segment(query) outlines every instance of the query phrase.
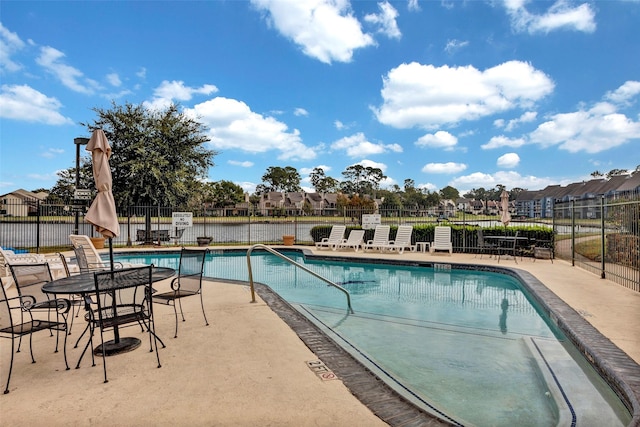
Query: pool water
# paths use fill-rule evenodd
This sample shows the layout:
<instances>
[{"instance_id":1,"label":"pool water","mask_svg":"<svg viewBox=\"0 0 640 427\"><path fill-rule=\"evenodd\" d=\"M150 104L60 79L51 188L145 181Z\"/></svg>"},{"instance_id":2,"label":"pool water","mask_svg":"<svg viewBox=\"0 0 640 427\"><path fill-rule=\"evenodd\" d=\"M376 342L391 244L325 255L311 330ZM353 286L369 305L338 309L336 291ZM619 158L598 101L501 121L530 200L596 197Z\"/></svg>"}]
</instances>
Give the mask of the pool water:
<instances>
[{"instance_id":1,"label":"pool water","mask_svg":"<svg viewBox=\"0 0 640 427\"><path fill-rule=\"evenodd\" d=\"M418 406L456 425L497 426L626 425L632 418L614 393L549 319L545 319L524 292L515 278L499 273L452 269L447 265L431 268L400 265L311 260L292 250L285 255L350 291L354 313L349 315L345 295L309 274L265 252L254 252L252 256L253 279L269 286L387 383ZM205 265L205 276L248 281L246 253L242 251L215 251ZM178 268L179 254L118 255L118 261L151 263L158 266Z\"/></svg>"}]
</instances>

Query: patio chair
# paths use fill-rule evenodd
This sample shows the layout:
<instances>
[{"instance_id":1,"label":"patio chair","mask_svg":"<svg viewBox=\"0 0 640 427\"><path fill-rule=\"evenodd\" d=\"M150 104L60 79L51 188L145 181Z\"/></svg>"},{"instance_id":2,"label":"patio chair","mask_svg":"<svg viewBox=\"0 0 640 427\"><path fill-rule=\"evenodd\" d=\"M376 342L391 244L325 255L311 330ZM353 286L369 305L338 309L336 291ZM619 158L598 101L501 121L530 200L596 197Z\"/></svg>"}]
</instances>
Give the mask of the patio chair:
<instances>
[{"instance_id":1,"label":"patio chair","mask_svg":"<svg viewBox=\"0 0 640 427\"><path fill-rule=\"evenodd\" d=\"M387 249L391 251L396 251L401 255L405 249L409 249L410 251L415 252L417 247L411 243L413 228L413 226L409 225L399 225L394 240L390 240L382 249Z\"/></svg>"},{"instance_id":2,"label":"patio chair","mask_svg":"<svg viewBox=\"0 0 640 427\"><path fill-rule=\"evenodd\" d=\"M98 271L110 268L102 259L99 253L87 235L73 235L73 234L69 236L76 255L78 264L82 272ZM78 259L78 253L75 249L82 248L84 253L83 259Z\"/></svg>"},{"instance_id":3,"label":"patio chair","mask_svg":"<svg viewBox=\"0 0 640 427\"><path fill-rule=\"evenodd\" d=\"M333 250L352 249L357 252L364 243L364 238L365 230L355 229L350 231L350 233L347 239L344 239L339 243L335 245Z\"/></svg>"},{"instance_id":4,"label":"patio chair","mask_svg":"<svg viewBox=\"0 0 640 427\"><path fill-rule=\"evenodd\" d=\"M488 242L484 237L482 228L478 228L477 233L477 240L478 250L480 254L480 258L489 250L490 257L497 252L498 247L496 244ZM478 253L476 253L477 258Z\"/></svg>"},{"instance_id":5,"label":"patio chair","mask_svg":"<svg viewBox=\"0 0 640 427\"><path fill-rule=\"evenodd\" d=\"M452 254L451 228L452 227L446 226L436 226L434 233L434 241L430 243L429 249L431 253L432 253L438 250L445 250Z\"/></svg>"},{"instance_id":6,"label":"patio chair","mask_svg":"<svg viewBox=\"0 0 640 427\"><path fill-rule=\"evenodd\" d=\"M106 364L108 347L115 346L114 353L121 353L137 347L139 341L134 338L120 338L121 327L136 324L143 324L149 335L150 353L155 350L158 367L161 368L158 349L158 338L155 333L152 298L152 265L143 267L128 268L112 271L95 272L94 277L96 307L88 312L88 319L90 327L90 337L80 357L82 358L88 347L93 348L93 338L96 328L100 331L100 345L96 351L102 354L103 361L104 383L108 383ZM105 341L105 333L107 329L113 331L114 339L110 341ZM130 342L135 342L134 346L128 349L124 347Z\"/></svg>"},{"instance_id":7,"label":"patio chair","mask_svg":"<svg viewBox=\"0 0 640 427\"><path fill-rule=\"evenodd\" d=\"M14 358L14 354L19 352L20 344L23 336L29 335L29 344L32 363L36 363L33 352L33 342L32 335L36 332L45 330L54 331L66 331L66 321L64 317L69 310L69 304L67 300L63 299L59 299L55 300L55 306L51 309L56 311L56 321L34 318L32 308L37 304L36 299L33 295L22 294L12 297L8 297L1 279L0 280L0 286L2 289L2 300L0 300L0 338L7 338L11 339L11 355L6 384L4 394L9 393L9 388L13 365ZM66 332L65 334L65 345L63 349L64 359L67 371L69 369L66 352ZM18 347L16 350L15 339L19 339Z\"/></svg>"},{"instance_id":8,"label":"patio chair","mask_svg":"<svg viewBox=\"0 0 640 427\"><path fill-rule=\"evenodd\" d=\"M209 325L205 312L202 293L202 282L204 266L206 257L209 252L208 248L202 249L190 249L182 248L180 258L178 272L178 276L171 280L171 290L163 293L155 293L152 300L155 302L173 306L175 318L175 333L174 338L177 338L178 326L178 319L176 301L180 308L183 323L185 320L181 301L182 298L199 295L202 310L206 326Z\"/></svg>"},{"instance_id":9,"label":"patio chair","mask_svg":"<svg viewBox=\"0 0 640 427\"><path fill-rule=\"evenodd\" d=\"M329 237L322 238L321 241L315 243L316 249L329 248L334 249L337 244L343 241L343 237L346 229L346 225L333 225Z\"/></svg>"},{"instance_id":10,"label":"patio chair","mask_svg":"<svg viewBox=\"0 0 640 427\"><path fill-rule=\"evenodd\" d=\"M501 245L498 249L498 254L497 258L499 262L502 255L512 255L515 262L517 265L517 245L518 241L519 231L516 231L515 236L511 238L505 238L505 240L508 245Z\"/></svg>"},{"instance_id":11,"label":"patio chair","mask_svg":"<svg viewBox=\"0 0 640 427\"><path fill-rule=\"evenodd\" d=\"M363 246L363 251L372 250L382 250L389 242L390 226L386 225L376 225L374 232L374 236L372 240L367 241Z\"/></svg>"}]
</instances>

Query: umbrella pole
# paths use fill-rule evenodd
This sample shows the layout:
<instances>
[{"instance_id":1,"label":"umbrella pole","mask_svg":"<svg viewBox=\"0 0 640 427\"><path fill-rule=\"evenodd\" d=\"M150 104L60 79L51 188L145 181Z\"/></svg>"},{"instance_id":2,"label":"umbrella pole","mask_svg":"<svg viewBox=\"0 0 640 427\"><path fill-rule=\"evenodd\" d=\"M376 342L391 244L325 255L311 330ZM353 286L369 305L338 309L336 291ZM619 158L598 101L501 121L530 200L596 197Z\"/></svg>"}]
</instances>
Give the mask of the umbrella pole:
<instances>
[{"instance_id":1,"label":"umbrella pole","mask_svg":"<svg viewBox=\"0 0 640 427\"><path fill-rule=\"evenodd\" d=\"M113 248L112 237L110 237L108 238L109 242L109 251L110 263L110 267L111 271L114 271L114 267Z\"/></svg>"}]
</instances>

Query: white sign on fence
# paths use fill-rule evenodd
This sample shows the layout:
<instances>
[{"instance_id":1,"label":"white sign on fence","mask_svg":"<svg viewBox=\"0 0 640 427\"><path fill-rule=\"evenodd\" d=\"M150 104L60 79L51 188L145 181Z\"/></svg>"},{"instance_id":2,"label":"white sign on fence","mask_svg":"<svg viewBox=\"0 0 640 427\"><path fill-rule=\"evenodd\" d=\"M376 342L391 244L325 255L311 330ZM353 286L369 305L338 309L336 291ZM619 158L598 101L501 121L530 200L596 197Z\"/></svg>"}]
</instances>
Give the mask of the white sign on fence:
<instances>
[{"instance_id":1,"label":"white sign on fence","mask_svg":"<svg viewBox=\"0 0 640 427\"><path fill-rule=\"evenodd\" d=\"M172 212L172 227L177 228L181 228L192 227L193 223L192 219L193 215L192 212Z\"/></svg>"},{"instance_id":2,"label":"white sign on fence","mask_svg":"<svg viewBox=\"0 0 640 427\"><path fill-rule=\"evenodd\" d=\"M375 229L376 226L381 224L381 215L379 214L363 214L362 217L362 228L365 229Z\"/></svg>"}]
</instances>

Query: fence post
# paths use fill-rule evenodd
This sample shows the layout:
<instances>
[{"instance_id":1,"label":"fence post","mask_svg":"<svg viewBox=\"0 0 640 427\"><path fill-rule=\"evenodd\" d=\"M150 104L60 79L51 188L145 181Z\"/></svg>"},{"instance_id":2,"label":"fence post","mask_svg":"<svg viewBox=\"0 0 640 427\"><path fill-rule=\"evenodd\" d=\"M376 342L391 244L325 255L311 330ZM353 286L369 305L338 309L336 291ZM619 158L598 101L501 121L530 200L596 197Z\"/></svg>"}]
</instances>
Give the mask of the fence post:
<instances>
[{"instance_id":1,"label":"fence post","mask_svg":"<svg viewBox=\"0 0 640 427\"><path fill-rule=\"evenodd\" d=\"M41 209L40 200L36 200L37 215L36 234L36 253L39 253L40 245L40 234L41 214Z\"/></svg>"},{"instance_id":2,"label":"fence post","mask_svg":"<svg viewBox=\"0 0 640 427\"><path fill-rule=\"evenodd\" d=\"M605 198L603 194L601 197L600 209L601 223L601 278L605 280L605 225L604 204Z\"/></svg>"},{"instance_id":3,"label":"fence post","mask_svg":"<svg viewBox=\"0 0 640 427\"><path fill-rule=\"evenodd\" d=\"M571 260L572 266L575 266L575 217L574 200L571 200L570 203L571 226Z\"/></svg>"}]
</instances>

